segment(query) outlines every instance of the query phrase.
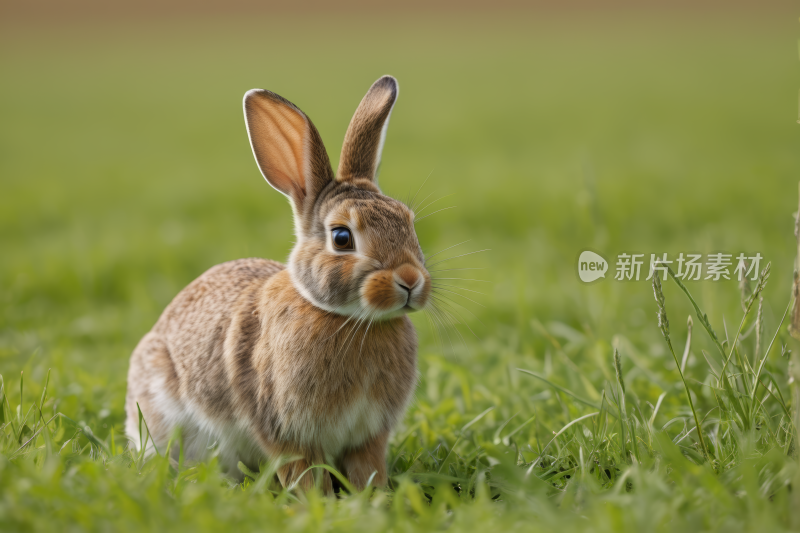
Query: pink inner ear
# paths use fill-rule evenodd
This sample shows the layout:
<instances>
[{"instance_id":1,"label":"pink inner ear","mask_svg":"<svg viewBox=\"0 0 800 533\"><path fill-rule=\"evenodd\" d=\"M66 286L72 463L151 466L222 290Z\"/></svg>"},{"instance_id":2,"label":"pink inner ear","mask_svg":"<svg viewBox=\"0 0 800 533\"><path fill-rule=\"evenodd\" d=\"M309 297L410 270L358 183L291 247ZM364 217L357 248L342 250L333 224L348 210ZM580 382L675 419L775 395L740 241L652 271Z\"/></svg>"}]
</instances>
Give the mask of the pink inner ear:
<instances>
[{"instance_id":1,"label":"pink inner ear","mask_svg":"<svg viewBox=\"0 0 800 533\"><path fill-rule=\"evenodd\" d=\"M305 197L306 187L306 155L309 127L306 117L297 110L278 100L271 98L266 91L254 91L248 94L245 103L246 117L251 143L256 160L263 175L273 187L296 200L300 200Z\"/></svg>"},{"instance_id":2,"label":"pink inner ear","mask_svg":"<svg viewBox=\"0 0 800 533\"><path fill-rule=\"evenodd\" d=\"M275 184L273 186L293 198L300 199L304 198L306 194L304 179L302 184L295 183L289 176L279 170L273 168L270 171L270 175L274 177Z\"/></svg>"}]
</instances>

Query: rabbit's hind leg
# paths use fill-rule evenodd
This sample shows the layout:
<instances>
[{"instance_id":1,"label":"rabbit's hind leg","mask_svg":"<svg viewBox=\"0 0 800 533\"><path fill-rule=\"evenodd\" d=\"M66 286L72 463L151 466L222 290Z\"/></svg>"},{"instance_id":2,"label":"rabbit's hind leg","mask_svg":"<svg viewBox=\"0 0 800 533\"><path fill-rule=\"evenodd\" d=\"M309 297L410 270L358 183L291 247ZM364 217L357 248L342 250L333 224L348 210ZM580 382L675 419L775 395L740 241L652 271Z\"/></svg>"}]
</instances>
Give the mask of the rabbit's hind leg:
<instances>
[{"instance_id":1,"label":"rabbit's hind leg","mask_svg":"<svg viewBox=\"0 0 800 533\"><path fill-rule=\"evenodd\" d=\"M159 335L151 332L144 336L135 349L131 357L128 379L128 388L126 400L126 434L138 451L147 439L146 451L148 455L156 450L163 455L168 441L176 426L180 424L186 413L179 396L179 386L178 377L166 344ZM144 421L140 423L139 410L141 410Z\"/></svg>"}]
</instances>

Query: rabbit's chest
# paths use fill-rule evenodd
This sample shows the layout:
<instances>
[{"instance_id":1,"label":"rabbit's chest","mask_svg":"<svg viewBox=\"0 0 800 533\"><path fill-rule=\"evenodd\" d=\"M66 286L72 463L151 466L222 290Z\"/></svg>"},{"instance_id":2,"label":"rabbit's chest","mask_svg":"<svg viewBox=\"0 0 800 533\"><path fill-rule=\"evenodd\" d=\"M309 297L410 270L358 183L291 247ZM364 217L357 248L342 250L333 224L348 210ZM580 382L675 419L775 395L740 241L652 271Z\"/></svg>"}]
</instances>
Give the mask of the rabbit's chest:
<instances>
[{"instance_id":1,"label":"rabbit's chest","mask_svg":"<svg viewBox=\"0 0 800 533\"><path fill-rule=\"evenodd\" d=\"M283 404L281 415L285 437L300 444L324 450L326 454L336 456L346 448L360 445L386 427L388 414L385 404L374 396L374 384L368 375L357 376L361 382L356 384L356 379L350 379L350 387L335 387L331 381L321 381L301 396L292 395Z\"/></svg>"},{"instance_id":2,"label":"rabbit's chest","mask_svg":"<svg viewBox=\"0 0 800 533\"><path fill-rule=\"evenodd\" d=\"M405 317L358 328L344 318L334 316L307 305L282 309L277 304L280 298L270 299L276 306L263 314L261 343L256 347L257 359L254 367L261 383L260 392L264 412L259 415L278 441L323 450L330 455L336 455L345 449L357 446L392 427L404 410L416 382L416 337L409 320Z\"/></svg>"},{"instance_id":3,"label":"rabbit's chest","mask_svg":"<svg viewBox=\"0 0 800 533\"><path fill-rule=\"evenodd\" d=\"M324 418L317 420L317 440L327 454L337 456L344 448L358 446L381 431L386 424L386 412L379 403L371 400L367 394L360 394L350 399L351 401L341 406L330 419Z\"/></svg>"}]
</instances>

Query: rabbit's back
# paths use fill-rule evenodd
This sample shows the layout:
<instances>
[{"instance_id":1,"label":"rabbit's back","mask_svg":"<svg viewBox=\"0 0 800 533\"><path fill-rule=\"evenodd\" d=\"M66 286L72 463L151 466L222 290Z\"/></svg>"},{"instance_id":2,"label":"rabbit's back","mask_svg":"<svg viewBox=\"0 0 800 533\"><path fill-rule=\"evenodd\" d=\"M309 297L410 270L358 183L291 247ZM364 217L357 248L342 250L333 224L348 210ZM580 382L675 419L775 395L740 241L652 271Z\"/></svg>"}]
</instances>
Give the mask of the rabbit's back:
<instances>
[{"instance_id":1,"label":"rabbit's back","mask_svg":"<svg viewBox=\"0 0 800 533\"><path fill-rule=\"evenodd\" d=\"M239 440L235 399L224 358L225 339L242 338L242 312L248 313L265 281L286 268L283 264L269 260L253 258L231 261L212 267L181 291L166 308L152 330L140 341L131 358L127 407L127 434L138 441L138 400L152 437L158 443L165 443L175 427L183 427L185 440L197 449L190 455L203 456L203 449L224 437L245 442L251 441L245 430ZM251 455L242 450L244 456Z\"/></svg>"},{"instance_id":2,"label":"rabbit's back","mask_svg":"<svg viewBox=\"0 0 800 533\"><path fill-rule=\"evenodd\" d=\"M242 297L257 290L271 277L285 268L283 264L266 259L250 258L231 261L214 266L199 277L178 294L164 311L153 330L167 339L169 350L180 370L189 371L219 358L224 340L232 319L238 308L237 303Z\"/></svg>"}]
</instances>

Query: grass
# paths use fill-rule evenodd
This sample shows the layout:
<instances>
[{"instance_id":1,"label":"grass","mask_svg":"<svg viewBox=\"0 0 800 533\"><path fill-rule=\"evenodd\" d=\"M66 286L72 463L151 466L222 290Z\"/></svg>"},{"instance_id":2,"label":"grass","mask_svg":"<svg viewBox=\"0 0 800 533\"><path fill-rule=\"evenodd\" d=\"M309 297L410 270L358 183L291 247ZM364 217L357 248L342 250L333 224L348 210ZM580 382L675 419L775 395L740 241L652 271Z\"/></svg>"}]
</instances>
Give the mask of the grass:
<instances>
[{"instance_id":1,"label":"grass","mask_svg":"<svg viewBox=\"0 0 800 533\"><path fill-rule=\"evenodd\" d=\"M798 170L796 17L777 8L750 13L517 14L354 21L341 18L186 21L169 24L8 28L0 34L4 82L0 88L0 368L3 403L0 437L0 529L9 530L263 529L352 531L459 530L788 530L800 528L795 414L798 410L796 344L785 328L797 245L791 230ZM329 499L283 491L273 483L270 464L238 485L221 475L215 462L172 465L161 457L147 459L129 451L123 435L125 380L129 353L175 294L210 265L243 256L285 258L292 243L289 206L258 176L245 136L239 100L246 89L265 86L294 101L315 121L334 161L349 117L368 85L384 72L396 75L402 88L384 149L381 186L395 197L411 198L430 173L416 200L436 201L427 212L455 205L420 221L417 229L425 251L443 258L492 249L449 260L440 267L483 269L441 272L441 278L483 279L489 282L441 280L467 290L444 294L465 325L435 328L420 314L420 381L414 402L389 444L390 489ZM613 281L613 262L618 253L717 253L760 252L772 267L747 293L735 282ZM595 249L612 262L606 280L583 285L574 265L582 250ZM683 323L689 315L696 326L691 336Z\"/></svg>"}]
</instances>

